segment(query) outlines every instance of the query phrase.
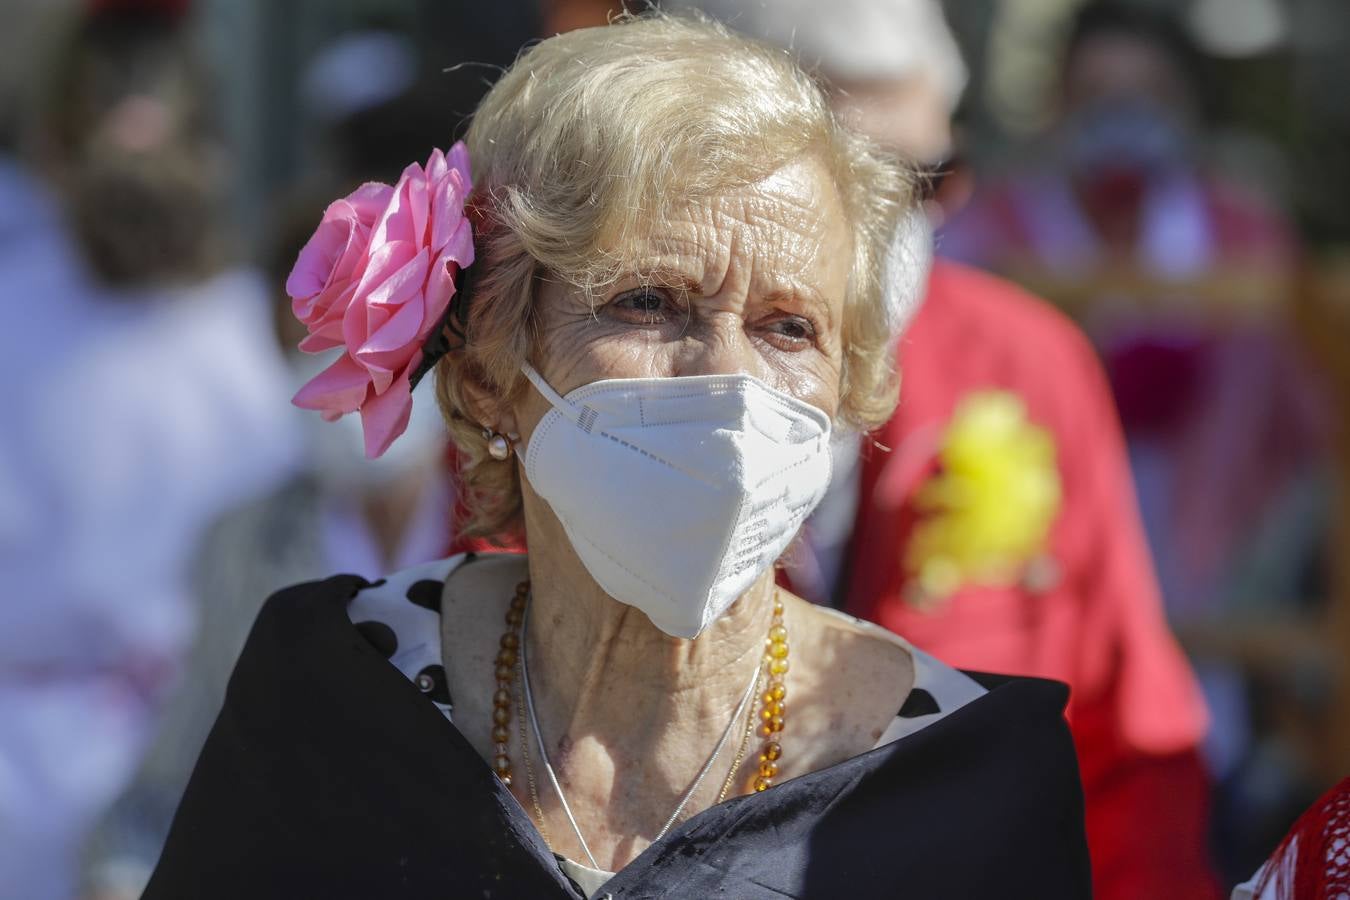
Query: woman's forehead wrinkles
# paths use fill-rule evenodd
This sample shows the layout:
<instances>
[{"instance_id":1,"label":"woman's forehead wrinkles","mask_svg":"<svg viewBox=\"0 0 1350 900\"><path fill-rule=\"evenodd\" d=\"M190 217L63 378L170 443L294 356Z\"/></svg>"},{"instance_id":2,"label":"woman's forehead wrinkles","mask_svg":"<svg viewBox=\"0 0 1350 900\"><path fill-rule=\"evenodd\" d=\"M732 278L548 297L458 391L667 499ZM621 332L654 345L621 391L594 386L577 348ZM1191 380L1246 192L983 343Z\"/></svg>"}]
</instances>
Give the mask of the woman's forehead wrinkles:
<instances>
[{"instance_id":1,"label":"woman's forehead wrinkles","mask_svg":"<svg viewBox=\"0 0 1350 900\"><path fill-rule=\"evenodd\" d=\"M819 295L824 287L815 284L830 235L828 212L794 204L786 205L762 198L735 198L736 202L727 203L728 198L719 198L696 209L687 208L669 219L661 230L638 242L633 249L632 269L642 278L672 277L699 285L704 294L716 293L729 275L739 280L748 276L765 285L765 290Z\"/></svg>"}]
</instances>

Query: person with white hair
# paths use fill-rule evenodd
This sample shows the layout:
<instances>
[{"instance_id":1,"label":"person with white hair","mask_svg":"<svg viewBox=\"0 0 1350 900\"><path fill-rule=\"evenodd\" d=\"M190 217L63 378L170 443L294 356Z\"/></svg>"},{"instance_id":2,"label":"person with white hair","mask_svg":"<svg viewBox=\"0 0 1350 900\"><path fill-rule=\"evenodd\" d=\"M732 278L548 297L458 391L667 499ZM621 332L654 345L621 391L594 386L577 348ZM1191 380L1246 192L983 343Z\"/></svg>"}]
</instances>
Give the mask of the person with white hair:
<instances>
[{"instance_id":1,"label":"person with white hair","mask_svg":"<svg viewBox=\"0 0 1350 900\"><path fill-rule=\"evenodd\" d=\"M775 566L830 483L832 433L873 428L891 416L897 395L889 313L878 276L897 219L919 202L905 169L832 115L824 92L785 54L706 21L652 13L549 38L525 51L478 105L464 142L407 167L395 185L369 183L330 205L285 283L310 352L336 352L293 401L330 419L359 414L367 456L379 456L410 427L415 385L430 372L458 454L471 533L523 535L529 552L461 554L371 580L345 574L283 590L266 603L233 674L224 706L199 760L144 900L330 898L910 897L1088 898L1091 888L1076 762L1063 711L1068 689L1044 680L963 674L886 631L806 601L775 583Z\"/></svg>"},{"instance_id":2,"label":"person with white hair","mask_svg":"<svg viewBox=\"0 0 1350 900\"><path fill-rule=\"evenodd\" d=\"M903 261L932 258L932 225L939 225L943 209L929 202L929 216L902 230L888 279L896 323L905 327L895 346L903 384L897 413L868 440L838 452L834 484L807 528L807 538L789 570L794 588L914 639L931 652L966 667L1061 679L1073 687L1068 711L1083 772L1097 898L1201 898L1218 896L1206 852L1207 780L1197 752L1208 719L1194 677L1166 625L1135 502L1115 407L1093 350L1075 326L1041 301L1000 279L937 258L925 285ZM752 36L787 47L827 82L836 113L894 152L938 174L953 152L951 121L967 77L958 48L936 0L680 0L665 7L694 7ZM1003 547L991 542L984 560L972 555L1003 510L1014 520ZM1059 487L1040 505L1026 501L1020 487L1036 478ZM1018 443L1048 442L1053 458L1018 462ZM934 494L972 486L980 502L935 504ZM1012 437L1000 442L986 426L1003 421ZM949 533L956 546L939 553L941 538Z\"/></svg>"}]
</instances>

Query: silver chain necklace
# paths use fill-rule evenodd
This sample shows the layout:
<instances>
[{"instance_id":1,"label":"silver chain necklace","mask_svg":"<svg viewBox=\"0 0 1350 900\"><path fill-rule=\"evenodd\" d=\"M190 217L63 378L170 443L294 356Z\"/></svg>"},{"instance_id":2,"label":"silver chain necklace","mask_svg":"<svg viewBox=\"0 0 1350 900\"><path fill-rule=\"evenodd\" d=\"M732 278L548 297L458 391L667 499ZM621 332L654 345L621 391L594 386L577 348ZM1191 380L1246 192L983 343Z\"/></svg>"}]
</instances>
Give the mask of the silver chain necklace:
<instances>
[{"instance_id":1,"label":"silver chain necklace","mask_svg":"<svg viewBox=\"0 0 1350 900\"><path fill-rule=\"evenodd\" d=\"M538 722L529 680L527 657L527 634L530 606L527 602L521 628L520 657L522 685L527 710L544 769L573 831L593 869L602 870L584 838L550 762ZM657 835L653 843L664 837L707 776L726 744L736 724L742 717L751 698L760 676L761 661L756 667L744 693L714 750Z\"/></svg>"}]
</instances>

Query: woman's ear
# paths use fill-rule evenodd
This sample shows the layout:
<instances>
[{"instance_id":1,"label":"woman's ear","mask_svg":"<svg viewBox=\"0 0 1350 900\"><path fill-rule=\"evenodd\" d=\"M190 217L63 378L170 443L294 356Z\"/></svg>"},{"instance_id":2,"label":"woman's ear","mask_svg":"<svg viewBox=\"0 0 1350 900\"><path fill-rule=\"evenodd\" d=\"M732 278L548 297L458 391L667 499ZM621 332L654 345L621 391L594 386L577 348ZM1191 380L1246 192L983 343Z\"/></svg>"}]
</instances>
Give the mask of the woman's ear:
<instances>
[{"instance_id":1,"label":"woman's ear","mask_svg":"<svg viewBox=\"0 0 1350 900\"><path fill-rule=\"evenodd\" d=\"M466 366L462 372L464 397L469 407L467 411L477 424L502 435L514 435L519 433L514 411L506 396L489 383L484 373L476 366Z\"/></svg>"}]
</instances>

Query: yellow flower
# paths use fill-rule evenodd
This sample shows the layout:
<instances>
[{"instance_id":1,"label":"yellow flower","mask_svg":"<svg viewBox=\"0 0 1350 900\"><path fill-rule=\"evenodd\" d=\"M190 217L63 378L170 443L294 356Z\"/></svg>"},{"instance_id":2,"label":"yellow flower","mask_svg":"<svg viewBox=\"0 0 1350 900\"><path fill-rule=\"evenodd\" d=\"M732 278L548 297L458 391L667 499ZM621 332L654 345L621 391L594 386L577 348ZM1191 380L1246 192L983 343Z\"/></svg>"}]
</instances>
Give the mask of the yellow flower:
<instances>
[{"instance_id":1,"label":"yellow flower","mask_svg":"<svg viewBox=\"0 0 1350 900\"><path fill-rule=\"evenodd\" d=\"M942 470L918 490L915 504L922 515L906 549L906 563L923 598L945 598L965 584L1007 586L1016 583L1027 563L1042 552L1061 504L1061 488L1053 439L1047 431L1029 422L1022 398L1008 391L990 390L971 393L960 403L944 436L939 455Z\"/></svg>"}]
</instances>

